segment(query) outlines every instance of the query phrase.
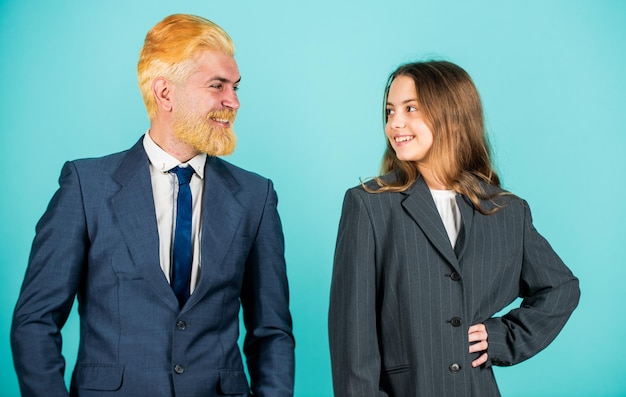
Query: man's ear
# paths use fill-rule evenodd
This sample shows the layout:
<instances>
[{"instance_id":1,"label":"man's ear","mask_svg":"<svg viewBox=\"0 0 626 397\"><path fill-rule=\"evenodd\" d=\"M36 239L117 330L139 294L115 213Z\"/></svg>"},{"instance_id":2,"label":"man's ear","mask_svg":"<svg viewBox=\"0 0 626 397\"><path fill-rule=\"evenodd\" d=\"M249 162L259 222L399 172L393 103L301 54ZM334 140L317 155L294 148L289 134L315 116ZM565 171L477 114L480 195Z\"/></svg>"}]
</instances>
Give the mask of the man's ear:
<instances>
[{"instance_id":1,"label":"man's ear","mask_svg":"<svg viewBox=\"0 0 626 397\"><path fill-rule=\"evenodd\" d=\"M152 82L151 88L156 101L157 107L162 110L169 113L172 109L172 83L164 77L156 77Z\"/></svg>"}]
</instances>

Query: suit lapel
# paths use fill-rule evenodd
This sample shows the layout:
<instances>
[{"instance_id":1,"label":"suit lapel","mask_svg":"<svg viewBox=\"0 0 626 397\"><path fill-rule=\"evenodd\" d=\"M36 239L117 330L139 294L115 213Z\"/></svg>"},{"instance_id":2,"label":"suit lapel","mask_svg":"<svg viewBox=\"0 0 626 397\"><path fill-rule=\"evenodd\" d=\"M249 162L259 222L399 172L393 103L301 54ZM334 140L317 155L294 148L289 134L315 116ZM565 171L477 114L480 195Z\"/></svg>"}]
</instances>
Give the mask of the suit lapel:
<instances>
[{"instance_id":1,"label":"suit lapel","mask_svg":"<svg viewBox=\"0 0 626 397\"><path fill-rule=\"evenodd\" d=\"M236 194L240 186L220 159L213 157L207 157L205 169L202 215L201 258L201 268L200 281L186 306L190 306L203 297L209 290L216 276L220 274L228 274L228 272L221 272L220 268L224 263L225 256L233 240L240 221L243 216L243 208L237 199Z\"/></svg>"},{"instance_id":2,"label":"suit lapel","mask_svg":"<svg viewBox=\"0 0 626 397\"><path fill-rule=\"evenodd\" d=\"M138 270L152 287L158 296L174 309L178 311L178 303L160 267L159 254L159 241L148 159L140 139L128 152L113 175L114 178L120 186L119 192L112 197L112 207L134 263Z\"/></svg>"},{"instance_id":3,"label":"suit lapel","mask_svg":"<svg viewBox=\"0 0 626 397\"><path fill-rule=\"evenodd\" d=\"M423 178L419 178L408 190L402 193L408 196L401 202L406 211L414 220L432 244L455 269L460 272L459 262L450 242L450 241L431 194Z\"/></svg>"}]
</instances>

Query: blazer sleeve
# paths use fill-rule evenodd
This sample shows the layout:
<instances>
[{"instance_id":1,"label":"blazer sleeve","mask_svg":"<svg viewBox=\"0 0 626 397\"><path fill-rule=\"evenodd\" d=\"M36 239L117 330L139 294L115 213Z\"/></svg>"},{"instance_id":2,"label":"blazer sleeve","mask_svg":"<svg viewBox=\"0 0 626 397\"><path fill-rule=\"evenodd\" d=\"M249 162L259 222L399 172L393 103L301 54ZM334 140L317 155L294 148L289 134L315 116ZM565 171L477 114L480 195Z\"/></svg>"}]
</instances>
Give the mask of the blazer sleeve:
<instances>
[{"instance_id":1,"label":"blazer sleeve","mask_svg":"<svg viewBox=\"0 0 626 397\"><path fill-rule=\"evenodd\" d=\"M527 203L522 201L524 211L522 261L520 280L520 296L522 300L520 307L511 311L502 317L494 317L484 322L488 333L489 348L488 346L489 359L488 364L504 366L516 364L529 358L536 354L552 342L563 327L578 304L580 296L579 281L561 260L546 240L537 231L533 226L531 213Z\"/></svg>"},{"instance_id":2,"label":"blazer sleeve","mask_svg":"<svg viewBox=\"0 0 626 397\"><path fill-rule=\"evenodd\" d=\"M17 374L22 396L69 396L64 381L65 362L61 354L62 338L60 332L68 317L81 279L88 245L86 226L78 175L74 164L69 162L64 165L59 179L60 187L53 197L45 213L38 223L24 280L14 312L11 331L11 343L15 369Z\"/></svg>"},{"instance_id":3,"label":"blazer sleeve","mask_svg":"<svg viewBox=\"0 0 626 397\"><path fill-rule=\"evenodd\" d=\"M289 294L284 253L284 240L281 223L277 209L277 197L271 181L267 181L267 188L264 207L257 233L247 261L241 296L244 320L247 331L244 343L244 350L247 360L253 395L261 397L289 397L293 395L295 371L295 358L294 354L295 342L292 331L292 321L289 309Z\"/></svg>"},{"instance_id":4,"label":"blazer sleeve","mask_svg":"<svg viewBox=\"0 0 626 397\"><path fill-rule=\"evenodd\" d=\"M363 198L359 193L358 188L352 188L345 194L336 245L330 296L329 319L329 338L333 384L335 397L363 397L386 396L380 389L381 363L377 331L375 249L375 239L371 220Z\"/></svg>"}]
</instances>

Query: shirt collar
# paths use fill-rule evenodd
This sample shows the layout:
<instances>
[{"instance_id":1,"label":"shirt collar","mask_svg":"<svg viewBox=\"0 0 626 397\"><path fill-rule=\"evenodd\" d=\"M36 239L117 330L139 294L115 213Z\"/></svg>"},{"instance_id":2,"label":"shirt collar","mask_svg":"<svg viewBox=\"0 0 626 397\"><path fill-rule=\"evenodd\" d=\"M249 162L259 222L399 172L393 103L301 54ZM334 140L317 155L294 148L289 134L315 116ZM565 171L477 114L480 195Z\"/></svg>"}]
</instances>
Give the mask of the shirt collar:
<instances>
[{"instance_id":1,"label":"shirt collar","mask_svg":"<svg viewBox=\"0 0 626 397\"><path fill-rule=\"evenodd\" d=\"M186 163L182 163L177 159L158 146L152 139L148 131L145 135L143 141L143 145L149 160L153 167L160 172L166 173L173 168L180 165L191 165L196 173L202 180L204 176L204 167L207 157L206 153L201 153L195 156Z\"/></svg>"}]
</instances>

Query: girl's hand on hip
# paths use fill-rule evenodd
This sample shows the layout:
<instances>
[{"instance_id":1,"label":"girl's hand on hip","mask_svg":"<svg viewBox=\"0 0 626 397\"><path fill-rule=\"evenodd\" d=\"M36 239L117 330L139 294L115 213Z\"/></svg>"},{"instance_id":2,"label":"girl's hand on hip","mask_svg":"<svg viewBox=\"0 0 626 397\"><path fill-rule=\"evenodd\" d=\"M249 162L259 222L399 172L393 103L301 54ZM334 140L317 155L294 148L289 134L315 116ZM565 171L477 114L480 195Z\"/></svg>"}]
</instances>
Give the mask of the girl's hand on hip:
<instances>
[{"instance_id":1,"label":"girl's hand on hip","mask_svg":"<svg viewBox=\"0 0 626 397\"><path fill-rule=\"evenodd\" d=\"M469 349L469 353L475 353L484 352L477 359L472 362L472 367L477 367L487 362L488 356L487 352L488 346L488 336L487 331L485 325L481 323L481 324L472 325L468 331L468 339L470 344Z\"/></svg>"}]
</instances>

